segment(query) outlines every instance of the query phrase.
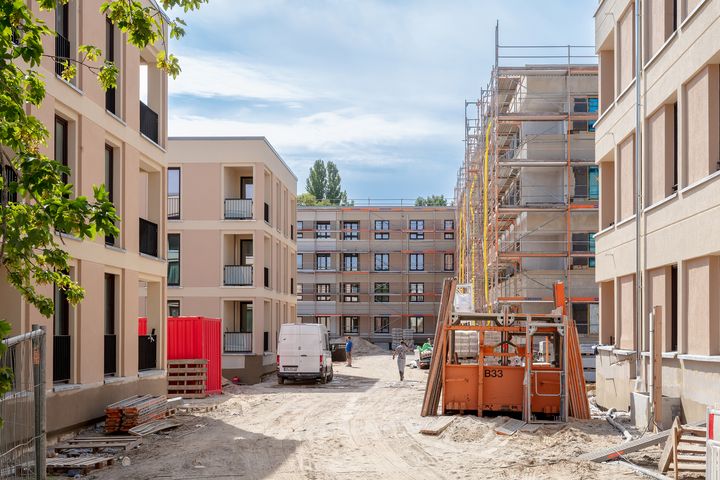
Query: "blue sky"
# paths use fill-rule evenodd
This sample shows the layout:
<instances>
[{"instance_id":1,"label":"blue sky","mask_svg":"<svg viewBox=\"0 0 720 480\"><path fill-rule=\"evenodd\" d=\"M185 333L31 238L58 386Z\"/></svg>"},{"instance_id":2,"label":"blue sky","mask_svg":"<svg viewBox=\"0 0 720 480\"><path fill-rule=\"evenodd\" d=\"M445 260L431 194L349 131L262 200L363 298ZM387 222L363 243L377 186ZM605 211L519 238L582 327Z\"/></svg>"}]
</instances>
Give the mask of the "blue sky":
<instances>
[{"instance_id":1,"label":"blue sky","mask_svg":"<svg viewBox=\"0 0 720 480\"><path fill-rule=\"evenodd\" d=\"M338 164L349 198L397 199L440 193L452 197L457 170L463 160L464 100L475 98L487 83L494 56L494 24L499 19L501 44L593 44L595 0L234 0L212 0L199 11L184 16L188 24L186 37L172 45L173 52L180 58L183 74L170 84L170 135L265 135L299 178L298 193L304 192L308 168L315 159L331 160Z\"/></svg>"}]
</instances>

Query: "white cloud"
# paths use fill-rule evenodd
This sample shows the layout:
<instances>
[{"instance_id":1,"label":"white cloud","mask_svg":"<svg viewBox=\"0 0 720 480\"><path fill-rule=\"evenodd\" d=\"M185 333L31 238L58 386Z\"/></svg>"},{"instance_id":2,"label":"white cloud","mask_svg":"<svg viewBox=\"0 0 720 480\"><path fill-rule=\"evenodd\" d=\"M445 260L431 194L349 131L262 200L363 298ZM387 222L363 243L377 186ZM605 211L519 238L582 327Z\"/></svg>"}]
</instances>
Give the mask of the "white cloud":
<instances>
[{"instance_id":1,"label":"white cloud","mask_svg":"<svg viewBox=\"0 0 720 480\"><path fill-rule=\"evenodd\" d=\"M171 80L169 84L169 94L174 95L184 94L207 98L212 97L229 97L250 98L277 101L300 101L320 97L299 85L300 81L292 75L275 67L264 69L258 66L252 66L236 61L229 61L228 58L199 57L192 55L180 57L182 72L175 80Z\"/></svg>"}]
</instances>

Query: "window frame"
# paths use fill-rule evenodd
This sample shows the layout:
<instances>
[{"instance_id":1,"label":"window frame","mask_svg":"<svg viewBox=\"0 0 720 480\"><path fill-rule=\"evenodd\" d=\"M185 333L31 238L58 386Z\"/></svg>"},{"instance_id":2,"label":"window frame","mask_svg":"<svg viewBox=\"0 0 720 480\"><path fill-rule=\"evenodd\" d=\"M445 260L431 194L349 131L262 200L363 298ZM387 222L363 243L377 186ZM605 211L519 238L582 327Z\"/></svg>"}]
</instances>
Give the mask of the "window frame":
<instances>
[{"instance_id":1,"label":"window frame","mask_svg":"<svg viewBox=\"0 0 720 480\"><path fill-rule=\"evenodd\" d=\"M360 290L359 283L349 282L342 284L343 302L354 303L358 303Z\"/></svg>"},{"instance_id":2,"label":"window frame","mask_svg":"<svg viewBox=\"0 0 720 480\"><path fill-rule=\"evenodd\" d=\"M390 291L390 282L374 282L373 289L373 297L374 297L373 301L376 303L389 303L390 299L389 297ZM378 288L383 285L387 286L385 287Z\"/></svg>"},{"instance_id":3,"label":"window frame","mask_svg":"<svg viewBox=\"0 0 720 480\"><path fill-rule=\"evenodd\" d=\"M181 316L181 300L177 299L168 299L167 301L168 317L177 317ZM173 308L177 308L177 315L172 315L171 313Z\"/></svg>"},{"instance_id":4,"label":"window frame","mask_svg":"<svg viewBox=\"0 0 720 480\"><path fill-rule=\"evenodd\" d=\"M343 253L343 271L359 271L359 255L356 253Z\"/></svg>"},{"instance_id":5,"label":"window frame","mask_svg":"<svg viewBox=\"0 0 720 480\"><path fill-rule=\"evenodd\" d=\"M390 316L375 316L373 324L373 334L384 333L390 333ZM378 321L380 321L380 328L378 328Z\"/></svg>"},{"instance_id":6,"label":"window frame","mask_svg":"<svg viewBox=\"0 0 720 480\"><path fill-rule=\"evenodd\" d=\"M455 239L454 235L455 231L454 222L455 224L454 219L445 219L443 224L444 232L444 239L449 240Z\"/></svg>"},{"instance_id":7,"label":"window frame","mask_svg":"<svg viewBox=\"0 0 720 480\"><path fill-rule=\"evenodd\" d=\"M409 253L409 271L425 271L424 266L424 253ZM413 261L414 260L415 265L413 268Z\"/></svg>"},{"instance_id":8,"label":"window frame","mask_svg":"<svg viewBox=\"0 0 720 480\"><path fill-rule=\"evenodd\" d=\"M180 233L167 233L167 240L168 243L167 248L167 286L178 287L181 285L181 242L182 242ZM177 251L177 260L171 258L171 238L177 238L177 242L178 246ZM172 263L177 263L177 283L171 283L170 275L172 266Z\"/></svg>"},{"instance_id":9,"label":"window frame","mask_svg":"<svg viewBox=\"0 0 720 480\"><path fill-rule=\"evenodd\" d=\"M375 219L374 222L374 236L375 240L390 240L390 220L379 220Z\"/></svg>"},{"instance_id":10,"label":"window frame","mask_svg":"<svg viewBox=\"0 0 720 480\"><path fill-rule=\"evenodd\" d=\"M321 271L327 271L332 269L331 254L323 253L317 253L315 261L315 269ZM321 263L325 264L322 268L320 259L325 260Z\"/></svg>"},{"instance_id":11,"label":"window frame","mask_svg":"<svg viewBox=\"0 0 720 480\"><path fill-rule=\"evenodd\" d=\"M408 328L412 330L415 333L425 333L424 328L424 316L410 316L408 319ZM413 326L413 321L415 321L415 326ZM418 322L419 324L419 330L418 327Z\"/></svg>"},{"instance_id":12,"label":"window frame","mask_svg":"<svg viewBox=\"0 0 720 480\"><path fill-rule=\"evenodd\" d=\"M374 253L374 270L378 272L385 272L390 270L390 258L389 253ZM380 259L380 262L377 261Z\"/></svg>"},{"instance_id":13,"label":"window frame","mask_svg":"<svg viewBox=\"0 0 720 480\"><path fill-rule=\"evenodd\" d=\"M409 220L410 240L425 240L424 233L424 229L425 219L416 219L414 220Z\"/></svg>"},{"instance_id":14,"label":"window frame","mask_svg":"<svg viewBox=\"0 0 720 480\"><path fill-rule=\"evenodd\" d=\"M316 222L315 229L315 239L331 239L331 227L330 222Z\"/></svg>"},{"instance_id":15,"label":"window frame","mask_svg":"<svg viewBox=\"0 0 720 480\"><path fill-rule=\"evenodd\" d=\"M303 221L299 220L298 222L297 220L296 233L296 238L298 239L302 239L303 237Z\"/></svg>"},{"instance_id":16,"label":"window frame","mask_svg":"<svg viewBox=\"0 0 720 480\"><path fill-rule=\"evenodd\" d=\"M360 239L359 234L359 221L343 221L343 240L349 240L351 241Z\"/></svg>"},{"instance_id":17,"label":"window frame","mask_svg":"<svg viewBox=\"0 0 720 480\"><path fill-rule=\"evenodd\" d=\"M455 270L454 257L454 253L444 253L443 260L443 270L447 272L448 271L453 271ZM448 258L450 258L450 268L448 268Z\"/></svg>"},{"instance_id":18,"label":"window frame","mask_svg":"<svg viewBox=\"0 0 720 480\"><path fill-rule=\"evenodd\" d=\"M424 302L424 282L410 282L408 290L409 294L409 302L414 303L420 303Z\"/></svg>"},{"instance_id":19,"label":"window frame","mask_svg":"<svg viewBox=\"0 0 720 480\"><path fill-rule=\"evenodd\" d=\"M315 284L315 293L316 301L332 301L332 298L330 284Z\"/></svg>"},{"instance_id":20,"label":"window frame","mask_svg":"<svg viewBox=\"0 0 720 480\"><path fill-rule=\"evenodd\" d=\"M343 333L348 334L359 333L359 316L343 316L343 323L342 327L343 329ZM349 331L347 328L348 324L347 326L348 319L351 323L351 327Z\"/></svg>"}]
</instances>

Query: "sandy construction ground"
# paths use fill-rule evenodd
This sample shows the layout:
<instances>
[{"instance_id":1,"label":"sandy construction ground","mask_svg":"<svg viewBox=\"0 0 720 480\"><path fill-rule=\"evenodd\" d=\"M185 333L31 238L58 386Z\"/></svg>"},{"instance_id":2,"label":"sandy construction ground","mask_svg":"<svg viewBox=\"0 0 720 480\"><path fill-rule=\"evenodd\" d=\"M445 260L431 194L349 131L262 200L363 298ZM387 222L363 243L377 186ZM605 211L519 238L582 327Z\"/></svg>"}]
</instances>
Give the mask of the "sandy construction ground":
<instances>
[{"instance_id":1,"label":"sandy construction ground","mask_svg":"<svg viewBox=\"0 0 720 480\"><path fill-rule=\"evenodd\" d=\"M419 416L427 372L415 369L406 370L406 382L398 382L395 364L388 353L357 355L353 368L335 364L335 380L328 385L294 384L278 385L274 378L255 386L234 386L217 401L223 401L217 410L200 415L177 417L182 426L163 435L149 435L142 447L129 453L132 464L127 467L117 465L91 475L100 479L338 479L359 478L364 480L383 479L602 479L642 478L625 467L575 462L573 458L582 453L618 443L622 437L603 421L573 422L563 427L545 427L535 433L520 433L511 437L495 435L494 430L504 419L460 417L438 437L421 435L418 430L427 421Z\"/></svg>"}]
</instances>

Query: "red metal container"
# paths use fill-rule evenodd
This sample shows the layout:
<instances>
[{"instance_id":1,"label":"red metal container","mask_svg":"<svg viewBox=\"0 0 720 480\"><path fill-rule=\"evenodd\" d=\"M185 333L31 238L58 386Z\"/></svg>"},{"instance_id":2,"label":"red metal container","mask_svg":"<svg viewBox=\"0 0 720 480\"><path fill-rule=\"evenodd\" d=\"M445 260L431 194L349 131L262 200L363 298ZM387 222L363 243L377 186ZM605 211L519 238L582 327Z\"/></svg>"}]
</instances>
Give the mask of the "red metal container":
<instances>
[{"instance_id":1,"label":"red metal container","mask_svg":"<svg viewBox=\"0 0 720 480\"><path fill-rule=\"evenodd\" d=\"M147 334L147 317L139 317L138 320L138 335L141 336L146 336Z\"/></svg>"},{"instance_id":2,"label":"red metal container","mask_svg":"<svg viewBox=\"0 0 720 480\"><path fill-rule=\"evenodd\" d=\"M207 394L219 394L222 390L221 354L222 350L222 328L220 319L201 317L168 317L168 346L167 350L168 360L187 359L204 359L208 360L207 375Z\"/></svg>"}]
</instances>

